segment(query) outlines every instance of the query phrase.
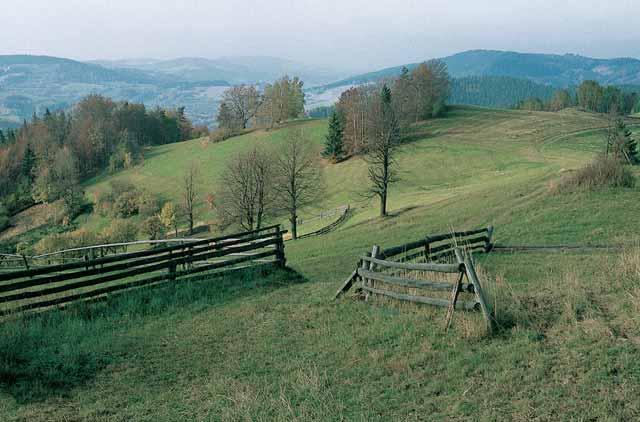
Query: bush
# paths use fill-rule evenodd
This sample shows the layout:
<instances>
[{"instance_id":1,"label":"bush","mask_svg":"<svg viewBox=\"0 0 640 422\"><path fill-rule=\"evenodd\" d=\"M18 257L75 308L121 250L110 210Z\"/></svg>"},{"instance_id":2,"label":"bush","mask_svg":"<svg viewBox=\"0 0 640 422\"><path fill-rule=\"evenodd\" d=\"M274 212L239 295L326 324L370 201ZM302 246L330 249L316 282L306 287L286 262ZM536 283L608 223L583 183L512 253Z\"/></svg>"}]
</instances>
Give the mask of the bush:
<instances>
[{"instance_id":1,"label":"bush","mask_svg":"<svg viewBox=\"0 0 640 422\"><path fill-rule=\"evenodd\" d=\"M159 216L157 215L153 215L145 220L142 224L140 232L142 234L150 240L156 240L162 238L164 234L164 226Z\"/></svg>"},{"instance_id":2,"label":"bush","mask_svg":"<svg viewBox=\"0 0 640 422\"><path fill-rule=\"evenodd\" d=\"M126 218L130 217L139 213L139 198L140 194L136 190L132 191L124 192L117 196L113 204L112 213L114 217L121 218Z\"/></svg>"},{"instance_id":3,"label":"bush","mask_svg":"<svg viewBox=\"0 0 640 422\"><path fill-rule=\"evenodd\" d=\"M115 180L110 182L111 191L115 197L119 196L124 193L131 192L136 190L135 186L130 182L118 180Z\"/></svg>"},{"instance_id":4,"label":"bush","mask_svg":"<svg viewBox=\"0 0 640 422\"><path fill-rule=\"evenodd\" d=\"M122 243L135 241L137 237L137 226L135 223L121 219L117 219L112 221L111 225L103 230L101 233L102 242L106 243Z\"/></svg>"},{"instance_id":5,"label":"bush","mask_svg":"<svg viewBox=\"0 0 640 422\"><path fill-rule=\"evenodd\" d=\"M96 197L96 209L100 215L117 218L127 218L139 214L145 217L151 216L160 212L160 201L157 196L148 192L136 189L134 185L127 182L115 181L111 183L111 192L103 193Z\"/></svg>"},{"instance_id":6,"label":"bush","mask_svg":"<svg viewBox=\"0 0 640 422\"><path fill-rule=\"evenodd\" d=\"M604 157L600 157L583 168L563 177L553 190L560 193L572 192L582 190L596 190L609 187L624 187L631 188L635 186L635 177L628 167L616 159Z\"/></svg>"},{"instance_id":7,"label":"bush","mask_svg":"<svg viewBox=\"0 0 640 422\"><path fill-rule=\"evenodd\" d=\"M217 128L209 133L209 140L215 143L224 141L232 137L238 136L247 133L251 131L251 129L239 129L221 128Z\"/></svg>"},{"instance_id":8,"label":"bush","mask_svg":"<svg viewBox=\"0 0 640 422\"><path fill-rule=\"evenodd\" d=\"M62 233L56 233L46 236L36 243L33 248L36 254L42 254L54 252L67 249L78 248L97 244L100 240L95 234L85 229L81 229L70 232ZM83 251L78 251L80 252L67 254L66 256L72 256L79 257L85 254Z\"/></svg>"},{"instance_id":9,"label":"bush","mask_svg":"<svg viewBox=\"0 0 640 422\"><path fill-rule=\"evenodd\" d=\"M156 215L160 212L161 208L161 204L160 200L158 196L145 191L144 191L139 194L138 199L138 212L141 216L146 217L150 217Z\"/></svg>"}]
</instances>

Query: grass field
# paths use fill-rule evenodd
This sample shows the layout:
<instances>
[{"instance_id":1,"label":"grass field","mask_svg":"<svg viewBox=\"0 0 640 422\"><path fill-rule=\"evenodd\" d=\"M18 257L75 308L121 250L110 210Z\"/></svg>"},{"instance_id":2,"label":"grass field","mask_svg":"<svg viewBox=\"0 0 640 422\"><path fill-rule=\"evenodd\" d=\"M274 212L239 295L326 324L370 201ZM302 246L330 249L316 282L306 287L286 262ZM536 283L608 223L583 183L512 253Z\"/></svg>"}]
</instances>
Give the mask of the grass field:
<instances>
[{"instance_id":1,"label":"grass field","mask_svg":"<svg viewBox=\"0 0 640 422\"><path fill-rule=\"evenodd\" d=\"M328 191L316 209L328 209L349 203L356 209L350 219L334 233L286 244L289 271L275 271L267 275L251 272L235 278L195 281L122 296L101 303L5 322L0 325L0 414L3 420L538 420L632 420L639 419L640 353L640 250L635 228L640 206L637 188L554 195L548 186L563 174L588 162L601 147L604 118L569 110L559 113L536 113L455 107L449 116L417 127L415 139L403 146L398 157L402 180L392 191L389 218L378 220L375 204L359 199L366 175L366 164L358 158L324 168ZM371 300L368 304L348 297L335 303L330 297L374 242L389 247L431 233L489 225L496 226L496 242L504 244L587 244L629 242L629 247L622 253L557 253L493 254L478 258L484 281L496 294L500 332L487 337L478 315L455 313L452 332L443 331L444 310ZM257 132L213 146L198 140L151 150L143 166L111 177L131 179L169 198L175 194L181 168L195 158L214 189L221 161L255 142L282 142L282 131ZM320 145L326 126L324 120L301 123ZM101 178L88 186L89 191L103 189L110 178Z\"/></svg>"}]
</instances>

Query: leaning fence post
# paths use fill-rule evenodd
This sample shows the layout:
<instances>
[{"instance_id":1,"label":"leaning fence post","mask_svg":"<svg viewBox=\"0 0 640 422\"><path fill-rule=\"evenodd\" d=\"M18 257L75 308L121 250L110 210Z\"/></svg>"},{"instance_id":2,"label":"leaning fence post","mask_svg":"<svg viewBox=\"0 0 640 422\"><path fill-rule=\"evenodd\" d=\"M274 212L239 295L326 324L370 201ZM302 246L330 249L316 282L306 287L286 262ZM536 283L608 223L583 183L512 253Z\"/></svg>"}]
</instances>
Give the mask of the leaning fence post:
<instances>
[{"instance_id":1,"label":"leaning fence post","mask_svg":"<svg viewBox=\"0 0 640 422\"><path fill-rule=\"evenodd\" d=\"M26 256L24 254L20 255L22 256L24 267L25 265L26 270L29 270L30 269L28 263Z\"/></svg>"},{"instance_id":2,"label":"leaning fence post","mask_svg":"<svg viewBox=\"0 0 640 422\"><path fill-rule=\"evenodd\" d=\"M482 312L486 322L489 333L493 332L494 325L493 314L488 305L484 292L481 287L480 282L474 267L472 258L470 254L467 254L464 259L464 266L467 277L474 287L475 295L477 300L480 305Z\"/></svg>"},{"instance_id":3,"label":"leaning fence post","mask_svg":"<svg viewBox=\"0 0 640 422\"><path fill-rule=\"evenodd\" d=\"M464 266L464 260L461 252L459 248L455 248L454 253L457 261L460 267L460 273L457 280L452 289L451 294L451 300L447 312L445 319L445 331L449 330L452 320L456 304L460 293L462 281L465 273Z\"/></svg>"}]
</instances>

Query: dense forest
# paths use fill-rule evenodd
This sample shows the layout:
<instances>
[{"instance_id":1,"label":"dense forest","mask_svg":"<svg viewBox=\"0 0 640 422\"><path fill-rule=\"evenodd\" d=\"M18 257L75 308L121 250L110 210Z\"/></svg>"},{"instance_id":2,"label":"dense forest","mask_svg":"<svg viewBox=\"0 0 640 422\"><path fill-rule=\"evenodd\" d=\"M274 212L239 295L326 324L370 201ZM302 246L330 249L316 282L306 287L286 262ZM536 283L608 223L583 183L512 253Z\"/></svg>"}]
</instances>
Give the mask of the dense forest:
<instances>
[{"instance_id":1,"label":"dense forest","mask_svg":"<svg viewBox=\"0 0 640 422\"><path fill-rule=\"evenodd\" d=\"M79 182L104 170L115 171L129 167L140 159L143 147L171 143L191 138L204 129L194 128L182 110L146 109L144 105L113 101L98 95L91 95L82 100L69 114L63 111L51 112L47 111L41 116L34 115L30 122L25 121L22 128L0 132L0 195L3 199L3 206L11 214L36 202L48 203L62 198L68 215L73 216L81 205L83 200Z\"/></svg>"},{"instance_id":2,"label":"dense forest","mask_svg":"<svg viewBox=\"0 0 640 422\"><path fill-rule=\"evenodd\" d=\"M550 100L554 93L555 89L551 86L543 85L524 79L520 79L503 76L472 76L452 80L450 102L454 104L477 105L477 106L503 108L512 108L524 100L531 98L538 98L544 101Z\"/></svg>"}]
</instances>

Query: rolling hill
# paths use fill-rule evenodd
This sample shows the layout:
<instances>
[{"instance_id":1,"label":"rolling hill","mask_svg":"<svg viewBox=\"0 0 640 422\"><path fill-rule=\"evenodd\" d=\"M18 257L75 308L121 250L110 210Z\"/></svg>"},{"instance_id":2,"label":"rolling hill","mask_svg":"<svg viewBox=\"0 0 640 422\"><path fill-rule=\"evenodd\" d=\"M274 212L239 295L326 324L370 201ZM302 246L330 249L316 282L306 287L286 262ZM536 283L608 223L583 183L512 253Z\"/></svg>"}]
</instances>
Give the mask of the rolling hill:
<instances>
[{"instance_id":1,"label":"rolling hill","mask_svg":"<svg viewBox=\"0 0 640 422\"><path fill-rule=\"evenodd\" d=\"M248 272L233 278L192 280L157 289L142 290L75 308L4 322L0 327L0 414L3 420L125 419L140 420L414 420L518 420L599 419L634 420L638 414L640 324L637 319L640 252L634 245L620 252L493 254L477 257L483 281L494 289L501 329L495 336L486 336L477 315L456 312L452 332L443 332L444 310L396 304L375 297L366 302L348 298L333 302L333 293L373 243L388 247L432 233L494 224L499 244L592 244L634 242L628 228L634 225L640 208L635 187L559 194L548 188L564 174L585 164L601 149L606 118L570 110L554 113L455 107L447 117L417 125L415 139L401 146L397 158L401 179L391 190L391 217L378 219L376 206L359 195L366 180L366 164L360 157L324 166L328 189L316 206L321 210L348 202L355 208L353 216L335 232L286 244L288 270L264 274ZM128 180L171 199L179 198L178 175L192 159L201 163L204 190L215 188L220 172L218 162L257 143L270 146L283 142L287 129L255 132L215 144L200 140L152 148L141 167L91 181L86 187L89 193L104 189L110 180ZM322 143L327 121L300 121L318 146Z\"/></svg>"},{"instance_id":2,"label":"rolling hill","mask_svg":"<svg viewBox=\"0 0 640 422\"><path fill-rule=\"evenodd\" d=\"M514 78L530 80L540 84L561 87L578 86L583 80L595 80L604 85L640 85L640 60L632 58L602 59L590 58L572 54L559 55L524 53L505 51L481 50L472 50L441 58L446 63L451 76L455 78L474 76L504 76ZM406 67L411 70L421 63L411 63L403 65L387 68L373 72L357 75L326 85L325 88L373 82L386 78L397 77L400 73L402 68Z\"/></svg>"},{"instance_id":3,"label":"rolling hill","mask_svg":"<svg viewBox=\"0 0 640 422\"><path fill-rule=\"evenodd\" d=\"M198 124L212 125L221 94L229 85L242 83L263 84L286 74L301 76L308 85L325 83L345 75L334 71L319 69L283 59L268 57L229 57L212 60L201 58L185 58L170 60L140 59L133 60L81 62L56 57L14 55L0 57L0 128L19 126L24 119L30 119L34 113L43 114L46 108L53 110L70 108L87 94L98 93L118 100L143 103L150 107L158 106L169 108L185 107L188 116Z\"/></svg>"},{"instance_id":4,"label":"rolling hill","mask_svg":"<svg viewBox=\"0 0 640 422\"><path fill-rule=\"evenodd\" d=\"M318 68L289 60L274 57L262 56L234 56L215 59L209 59L197 57L191 58L180 58L169 60L146 59L105 61L97 61L93 62L103 66L117 69L122 68L135 69L156 75L178 79L190 82L198 82L216 80L224 80L231 84L254 83L263 83L272 81L284 75L299 76L309 86L319 85L331 82L343 76L344 72Z\"/></svg>"},{"instance_id":5,"label":"rolling hill","mask_svg":"<svg viewBox=\"0 0 640 422\"><path fill-rule=\"evenodd\" d=\"M0 56L0 127L20 125L24 119L30 119L33 113L43 114L46 108L53 110L70 108L86 95L97 93L119 100L145 103L148 107L161 106L168 108L186 106L190 117L198 123L207 123L211 121L216 102L222 92L228 85L227 81L220 80L198 81L185 81L166 75L159 75L135 69L109 68L61 58L41 56Z\"/></svg>"},{"instance_id":6,"label":"rolling hill","mask_svg":"<svg viewBox=\"0 0 640 422\"><path fill-rule=\"evenodd\" d=\"M575 87L585 80L595 80L604 85L626 86L632 91L640 91L640 60L630 58L608 59L597 59L570 54L560 55L524 53L505 51L473 50L442 58L447 65L450 74L453 79L451 97L451 103L495 107L508 107L532 96L548 99L556 88ZM328 105L336 101L341 92L351 87L397 77L404 66L411 70L420 63L410 63L403 66L397 66L357 75L309 90L310 103L319 106ZM469 90L470 84L475 88Z\"/></svg>"}]
</instances>

